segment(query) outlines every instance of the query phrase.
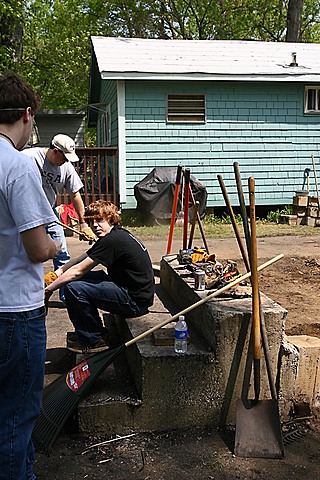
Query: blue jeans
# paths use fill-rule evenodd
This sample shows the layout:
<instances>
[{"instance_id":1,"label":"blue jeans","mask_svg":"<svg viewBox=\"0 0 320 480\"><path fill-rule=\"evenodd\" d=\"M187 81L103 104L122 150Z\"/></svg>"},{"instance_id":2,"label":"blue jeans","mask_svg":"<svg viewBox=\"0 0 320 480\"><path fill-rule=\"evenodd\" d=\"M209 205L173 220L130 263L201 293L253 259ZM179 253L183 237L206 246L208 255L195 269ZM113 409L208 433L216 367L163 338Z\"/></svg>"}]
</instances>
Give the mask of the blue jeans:
<instances>
[{"instance_id":1,"label":"blue jeans","mask_svg":"<svg viewBox=\"0 0 320 480\"><path fill-rule=\"evenodd\" d=\"M108 276L103 270L87 272L80 280L73 281L65 285L65 297L66 305L69 317L77 332L80 342L86 345L90 345L103 337L104 328L99 314L98 309L114 314L122 315L128 317L135 317L147 314L148 308L138 306L129 296L127 289L118 286L109 280Z\"/></svg>"},{"instance_id":2,"label":"blue jeans","mask_svg":"<svg viewBox=\"0 0 320 480\"><path fill-rule=\"evenodd\" d=\"M69 253L67 249L66 239L64 233L63 227L56 223L50 223L46 228L47 232L53 240L59 240L62 244L62 250L53 260L54 271L55 270L67 263L70 259ZM64 294L64 286L59 291L60 300L63 300ZM59 215L54 207L53 210L59 220Z\"/></svg>"},{"instance_id":3,"label":"blue jeans","mask_svg":"<svg viewBox=\"0 0 320 480\"><path fill-rule=\"evenodd\" d=\"M36 480L32 468L34 461L34 449L31 437L35 421L40 411L42 398L46 352L45 308L42 307L31 311L14 313L0 313L0 447L0 480Z\"/></svg>"}]
</instances>

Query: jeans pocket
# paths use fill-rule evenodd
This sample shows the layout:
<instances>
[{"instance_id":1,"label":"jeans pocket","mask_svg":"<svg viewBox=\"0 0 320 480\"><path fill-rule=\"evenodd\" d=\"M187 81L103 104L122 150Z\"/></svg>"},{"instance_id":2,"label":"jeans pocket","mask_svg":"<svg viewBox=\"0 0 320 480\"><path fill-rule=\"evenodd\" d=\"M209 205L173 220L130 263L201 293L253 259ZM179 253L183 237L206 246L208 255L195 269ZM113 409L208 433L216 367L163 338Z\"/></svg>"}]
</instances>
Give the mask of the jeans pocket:
<instances>
[{"instance_id":1,"label":"jeans pocket","mask_svg":"<svg viewBox=\"0 0 320 480\"><path fill-rule=\"evenodd\" d=\"M8 360L13 336L14 325L15 321L13 318L3 317L5 316L0 316L0 364L4 363Z\"/></svg>"}]
</instances>

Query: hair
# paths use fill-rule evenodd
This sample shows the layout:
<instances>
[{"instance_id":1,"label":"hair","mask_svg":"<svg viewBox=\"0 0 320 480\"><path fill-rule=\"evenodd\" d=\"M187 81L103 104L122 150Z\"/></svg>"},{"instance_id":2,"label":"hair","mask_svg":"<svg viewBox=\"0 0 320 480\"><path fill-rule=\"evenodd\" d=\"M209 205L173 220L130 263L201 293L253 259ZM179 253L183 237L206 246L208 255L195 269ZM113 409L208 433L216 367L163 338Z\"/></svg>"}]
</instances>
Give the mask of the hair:
<instances>
[{"instance_id":1,"label":"hair","mask_svg":"<svg viewBox=\"0 0 320 480\"><path fill-rule=\"evenodd\" d=\"M102 200L97 200L86 207L85 212L85 216L84 214L85 219L95 219L102 218L108 221L112 225L120 225L120 216L117 207L113 203Z\"/></svg>"},{"instance_id":2,"label":"hair","mask_svg":"<svg viewBox=\"0 0 320 480\"><path fill-rule=\"evenodd\" d=\"M13 124L22 118L25 112L26 108L31 107L31 114L34 116L40 107L40 100L31 87L21 78L15 74L9 74L9 73L0 77L0 123L5 124Z\"/></svg>"}]
</instances>

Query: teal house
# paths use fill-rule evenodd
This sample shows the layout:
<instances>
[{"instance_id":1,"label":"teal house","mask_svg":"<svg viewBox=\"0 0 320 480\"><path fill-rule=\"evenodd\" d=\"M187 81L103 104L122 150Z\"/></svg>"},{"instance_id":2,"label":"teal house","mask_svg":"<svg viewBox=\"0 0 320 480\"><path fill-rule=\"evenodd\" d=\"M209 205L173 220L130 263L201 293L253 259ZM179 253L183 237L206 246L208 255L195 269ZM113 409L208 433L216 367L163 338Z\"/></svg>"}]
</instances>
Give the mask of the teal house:
<instances>
[{"instance_id":1,"label":"teal house","mask_svg":"<svg viewBox=\"0 0 320 480\"><path fill-rule=\"evenodd\" d=\"M222 207L224 202L217 177L221 173L233 206L238 205L233 163L238 161L246 195L248 176L255 177L257 206L278 206L291 204L296 191L304 188L306 169L310 169L310 194L316 194L312 166L312 154L320 174L320 45L245 41L200 41L92 37L92 59L90 76L88 125L97 129L97 146L116 146L118 150L116 170L118 191L121 207L127 209L135 208L134 185L144 178L154 167L182 165L189 168L192 174L205 185L208 193L207 207Z\"/></svg>"}]
</instances>

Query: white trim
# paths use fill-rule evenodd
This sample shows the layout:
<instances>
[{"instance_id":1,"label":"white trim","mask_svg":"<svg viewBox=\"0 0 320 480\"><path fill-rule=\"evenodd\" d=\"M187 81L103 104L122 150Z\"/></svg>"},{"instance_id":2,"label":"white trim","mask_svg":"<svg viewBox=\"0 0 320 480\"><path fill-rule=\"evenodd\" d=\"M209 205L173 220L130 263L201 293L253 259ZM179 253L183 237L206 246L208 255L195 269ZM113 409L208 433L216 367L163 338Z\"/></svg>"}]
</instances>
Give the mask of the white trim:
<instances>
[{"instance_id":1,"label":"white trim","mask_svg":"<svg viewBox=\"0 0 320 480\"><path fill-rule=\"evenodd\" d=\"M125 80L129 79L140 80L156 80L160 81L165 80L173 80L177 81L188 80L193 81L197 80L206 81L257 81L280 82L320 82L320 74L301 74L283 75L279 74L267 75L263 74L251 75L213 74L188 73L174 74L160 74L152 73L130 72L108 72L104 71L100 73L103 80L111 79L116 80Z\"/></svg>"},{"instance_id":2,"label":"white trim","mask_svg":"<svg viewBox=\"0 0 320 480\"><path fill-rule=\"evenodd\" d=\"M118 170L119 186L119 190L120 204L126 203L126 143L125 120L125 82L121 80L117 80L117 94L118 116L118 159L119 163Z\"/></svg>"},{"instance_id":3,"label":"white trim","mask_svg":"<svg viewBox=\"0 0 320 480\"><path fill-rule=\"evenodd\" d=\"M304 113L307 114L315 114L319 115L320 113L319 103L320 97L320 85L315 85L311 86L306 84L305 89L305 94L304 109ZM311 90L315 92L315 108L313 109L308 109L308 91L310 91Z\"/></svg>"}]
</instances>

